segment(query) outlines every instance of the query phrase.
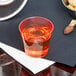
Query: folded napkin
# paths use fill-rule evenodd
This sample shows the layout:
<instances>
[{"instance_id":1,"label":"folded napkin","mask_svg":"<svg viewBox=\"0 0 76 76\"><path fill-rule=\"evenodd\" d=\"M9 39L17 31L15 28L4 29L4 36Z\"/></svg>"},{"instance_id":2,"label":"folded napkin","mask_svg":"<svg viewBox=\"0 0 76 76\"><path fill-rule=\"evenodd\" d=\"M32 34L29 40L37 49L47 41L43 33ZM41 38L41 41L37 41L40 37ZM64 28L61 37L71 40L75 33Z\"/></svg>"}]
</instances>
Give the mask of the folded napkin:
<instances>
[{"instance_id":1,"label":"folded napkin","mask_svg":"<svg viewBox=\"0 0 76 76\"><path fill-rule=\"evenodd\" d=\"M45 59L41 58L33 58L28 56L23 52L20 50L5 44L1 42L0 43L0 48L3 49L4 52L10 56L19 63L23 66L28 69L35 74L45 69L51 65L55 63L56 62Z\"/></svg>"}]
</instances>

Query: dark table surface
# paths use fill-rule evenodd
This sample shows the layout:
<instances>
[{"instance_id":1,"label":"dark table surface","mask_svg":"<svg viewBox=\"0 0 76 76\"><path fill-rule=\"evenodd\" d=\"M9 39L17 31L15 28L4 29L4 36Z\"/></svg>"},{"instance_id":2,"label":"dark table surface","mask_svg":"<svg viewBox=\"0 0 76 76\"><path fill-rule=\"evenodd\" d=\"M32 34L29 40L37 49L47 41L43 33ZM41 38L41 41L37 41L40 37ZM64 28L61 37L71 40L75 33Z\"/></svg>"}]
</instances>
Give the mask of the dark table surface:
<instances>
[{"instance_id":1,"label":"dark table surface","mask_svg":"<svg viewBox=\"0 0 76 76\"><path fill-rule=\"evenodd\" d=\"M57 62L65 64L71 66L75 66L76 64L76 41L75 43L76 35L76 30L70 34L68 35L64 35L63 32L65 26L67 26L72 19L68 13L66 9L62 4L61 0L28 0L27 4L26 5L22 11L17 15L11 19L10 19L6 21L0 22L0 42L3 42L9 45L19 49L23 50L23 46L21 37L19 31L18 27L20 22L24 19L28 17L35 16L41 16L49 19L53 22L54 26L54 30L50 43L50 47L48 55L44 58L46 58L50 60L53 60Z\"/></svg>"}]
</instances>

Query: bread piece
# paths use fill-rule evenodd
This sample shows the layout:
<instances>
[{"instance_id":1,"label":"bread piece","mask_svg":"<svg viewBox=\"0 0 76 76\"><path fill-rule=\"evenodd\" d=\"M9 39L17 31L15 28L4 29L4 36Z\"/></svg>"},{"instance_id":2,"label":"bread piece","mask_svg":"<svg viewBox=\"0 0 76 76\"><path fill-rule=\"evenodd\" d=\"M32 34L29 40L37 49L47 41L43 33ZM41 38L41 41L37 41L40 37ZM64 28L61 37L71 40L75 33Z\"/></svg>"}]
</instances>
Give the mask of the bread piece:
<instances>
[{"instance_id":1,"label":"bread piece","mask_svg":"<svg viewBox=\"0 0 76 76\"><path fill-rule=\"evenodd\" d=\"M75 11L76 11L76 7L72 6L73 5L68 5L67 7L72 10Z\"/></svg>"},{"instance_id":2,"label":"bread piece","mask_svg":"<svg viewBox=\"0 0 76 76\"><path fill-rule=\"evenodd\" d=\"M68 0L69 4L76 7L76 0Z\"/></svg>"}]
</instances>

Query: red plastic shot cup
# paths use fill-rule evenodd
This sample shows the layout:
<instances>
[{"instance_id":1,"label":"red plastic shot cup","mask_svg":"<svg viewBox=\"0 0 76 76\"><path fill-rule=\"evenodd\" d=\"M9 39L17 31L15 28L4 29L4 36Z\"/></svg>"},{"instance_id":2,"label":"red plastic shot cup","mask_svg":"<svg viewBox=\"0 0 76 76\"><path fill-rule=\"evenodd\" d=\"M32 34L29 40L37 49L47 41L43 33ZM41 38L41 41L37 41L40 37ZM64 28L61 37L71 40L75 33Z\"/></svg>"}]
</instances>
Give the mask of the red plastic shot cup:
<instances>
[{"instance_id":1,"label":"red plastic shot cup","mask_svg":"<svg viewBox=\"0 0 76 76\"><path fill-rule=\"evenodd\" d=\"M36 58L40 58L46 56L46 55L48 52L50 40L53 30L54 26L53 28L53 23L49 20L43 17L36 16L34 17L30 17L23 20L19 25L19 29L23 42L25 53L29 56Z\"/></svg>"}]
</instances>

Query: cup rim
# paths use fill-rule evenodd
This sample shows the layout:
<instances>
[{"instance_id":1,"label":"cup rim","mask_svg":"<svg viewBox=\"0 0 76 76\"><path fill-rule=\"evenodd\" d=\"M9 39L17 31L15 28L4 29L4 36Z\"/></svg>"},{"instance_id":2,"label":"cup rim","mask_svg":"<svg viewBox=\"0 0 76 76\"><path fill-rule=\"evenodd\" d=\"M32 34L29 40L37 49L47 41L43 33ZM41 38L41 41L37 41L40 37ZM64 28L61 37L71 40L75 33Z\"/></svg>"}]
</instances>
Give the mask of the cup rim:
<instances>
[{"instance_id":1,"label":"cup rim","mask_svg":"<svg viewBox=\"0 0 76 76\"><path fill-rule=\"evenodd\" d=\"M21 32L20 28L23 22L24 22L29 19L34 18L41 18L47 21L51 24L51 29L50 33L52 33L54 29L54 25L52 21L44 17L38 16L31 16L33 17L29 17L22 20L19 25L19 31Z\"/></svg>"}]
</instances>

